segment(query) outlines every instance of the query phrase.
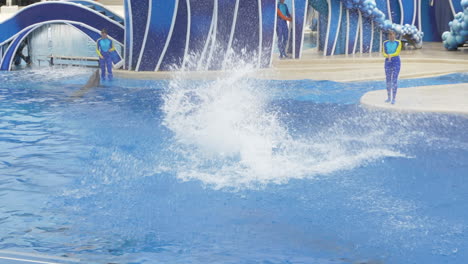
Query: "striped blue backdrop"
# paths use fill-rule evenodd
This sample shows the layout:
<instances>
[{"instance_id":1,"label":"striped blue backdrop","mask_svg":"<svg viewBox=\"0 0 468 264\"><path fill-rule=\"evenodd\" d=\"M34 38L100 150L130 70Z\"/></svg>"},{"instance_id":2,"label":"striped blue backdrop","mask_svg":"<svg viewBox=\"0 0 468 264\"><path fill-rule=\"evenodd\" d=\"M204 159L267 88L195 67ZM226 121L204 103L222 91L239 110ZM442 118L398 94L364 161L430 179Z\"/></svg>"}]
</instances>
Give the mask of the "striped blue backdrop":
<instances>
[{"instance_id":1,"label":"striped blue backdrop","mask_svg":"<svg viewBox=\"0 0 468 264\"><path fill-rule=\"evenodd\" d=\"M126 0L126 6L129 10L126 14L126 42L131 48L126 47L126 68L139 71L198 70L218 70L231 67L233 61L243 60L257 67L267 67L271 65L274 41L277 0L130 0ZM307 4L307 0L293 0L295 19L294 26L295 52L294 57L300 57L302 48L303 34Z\"/></svg>"},{"instance_id":2,"label":"striped blue backdrop","mask_svg":"<svg viewBox=\"0 0 468 264\"><path fill-rule=\"evenodd\" d=\"M371 17L360 16L359 10L353 9L347 10L341 3L345 0L309 0L309 4L319 12L320 21L319 30L319 43L318 48L325 55L364 53L381 51L381 43L386 37L381 31L380 26L373 22ZM451 20L446 17L437 16L436 13L441 9L452 8L454 14L462 10L460 0L447 0L432 2L432 0L375 0L377 8L385 14L387 19L391 19L392 23L414 25L420 30L424 32L424 41L441 41L441 36L440 25L446 25Z\"/></svg>"}]
</instances>

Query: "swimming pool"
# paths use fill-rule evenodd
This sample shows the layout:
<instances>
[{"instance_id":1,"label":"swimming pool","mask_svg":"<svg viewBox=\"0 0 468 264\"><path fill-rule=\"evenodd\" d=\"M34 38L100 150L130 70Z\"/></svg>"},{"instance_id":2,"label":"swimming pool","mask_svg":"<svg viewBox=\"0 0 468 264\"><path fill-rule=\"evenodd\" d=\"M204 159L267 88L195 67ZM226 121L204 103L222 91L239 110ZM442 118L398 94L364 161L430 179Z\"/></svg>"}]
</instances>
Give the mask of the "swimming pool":
<instances>
[{"instance_id":1,"label":"swimming pool","mask_svg":"<svg viewBox=\"0 0 468 264\"><path fill-rule=\"evenodd\" d=\"M80 97L74 96L91 72L82 69L42 70L1 73L0 100L0 249L79 258L84 263L427 263L462 263L468 259L468 185L466 181L468 166L468 119L462 116L430 114L404 114L366 110L359 106L359 99L366 91L383 88L383 82L341 83L326 81L268 81L245 79L248 70L238 72L227 78L208 81L190 81L179 75L168 81L115 80ZM401 81L402 86L468 82L468 74L454 74L442 77Z\"/></svg>"}]
</instances>

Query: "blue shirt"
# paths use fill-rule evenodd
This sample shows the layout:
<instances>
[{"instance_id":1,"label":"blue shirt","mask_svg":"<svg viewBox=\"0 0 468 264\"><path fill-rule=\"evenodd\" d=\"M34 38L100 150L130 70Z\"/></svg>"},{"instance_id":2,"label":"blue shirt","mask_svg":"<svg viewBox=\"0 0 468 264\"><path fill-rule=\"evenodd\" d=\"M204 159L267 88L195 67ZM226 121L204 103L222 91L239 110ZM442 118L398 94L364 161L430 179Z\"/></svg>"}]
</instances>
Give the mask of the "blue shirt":
<instances>
[{"instance_id":1,"label":"blue shirt","mask_svg":"<svg viewBox=\"0 0 468 264\"><path fill-rule=\"evenodd\" d=\"M392 57L399 56L401 49L401 41L397 40L393 41L388 40L384 42L383 47L384 50L383 51L385 57Z\"/></svg>"},{"instance_id":2,"label":"blue shirt","mask_svg":"<svg viewBox=\"0 0 468 264\"><path fill-rule=\"evenodd\" d=\"M284 16L290 17L290 13L289 13L287 5L284 3L278 3L278 7L283 15L286 15Z\"/></svg>"},{"instance_id":3,"label":"blue shirt","mask_svg":"<svg viewBox=\"0 0 468 264\"><path fill-rule=\"evenodd\" d=\"M112 42L111 40L107 38L103 39L102 38L98 40L98 47L101 52L109 52L112 47Z\"/></svg>"}]
</instances>

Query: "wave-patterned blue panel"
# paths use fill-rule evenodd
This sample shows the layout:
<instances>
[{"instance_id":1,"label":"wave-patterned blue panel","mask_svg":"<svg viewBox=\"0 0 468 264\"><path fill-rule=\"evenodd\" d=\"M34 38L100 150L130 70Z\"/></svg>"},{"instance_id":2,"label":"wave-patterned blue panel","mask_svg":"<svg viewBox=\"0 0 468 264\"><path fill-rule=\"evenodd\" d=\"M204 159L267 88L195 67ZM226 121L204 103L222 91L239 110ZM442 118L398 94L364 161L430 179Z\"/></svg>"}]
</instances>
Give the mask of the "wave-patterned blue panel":
<instances>
[{"instance_id":1,"label":"wave-patterned blue panel","mask_svg":"<svg viewBox=\"0 0 468 264\"><path fill-rule=\"evenodd\" d=\"M187 53L190 57L190 61L185 65L186 69L191 70L195 70L197 66L197 62L200 60L204 50L206 51L207 44L209 37L210 29L212 25L214 6L214 0L190 0L190 34L188 51Z\"/></svg>"},{"instance_id":2,"label":"wave-patterned blue panel","mask_svg":"<svg viewBox=\"0 0 468 264\"><path fill-rule=\"evenodd\" d=\"M436 35L437 29L436 21L432 18L435 17L435 9L431 4L432 0L421 0L421 13L425 14L427 15L422 16L422 26L421 30L425 33L423 39L425 41L441 41L441 37L437 34Z\"/></svg>"},{"instance_id":3,"label":"wave-patterned blue panel","mask_svg":"<svg viewBox=\"0 0 468 264\"><path fill-rule=\"evenodd\" d=\"M276 0L262 0L261 10L262 12L262 47L260 61L260 67L269 67L271 63L272 55L272 47L274 42L274 38L276 23L275 24L276 8Z\"/></svg>"},{"instance_id":4,"label":"wave-patterned blue panel","mask_svg":"<svg viewBox=\"0 0 468 264\"><path fill-rule=\"evenodd\" d=\"M260 44L260 31L261 29L259 17L259 6L257 0L239 0L237 16L233 40L231 47L232 51L236 55L236 59L241 59L247 62L257 62L258 60Z\"/></svg>"},{"instance_id":5,"label":"wave-patterned blue panel","mask_svg":"<svg viewBox=\"0 0 468 264\"><path fill-rule=\"evenodd\" d=\"M143 47L149 14L148 10L150 5L149 0L140 0L137 5L134 1L129 2L129 13L131 17L131 22L126 24L126 30L128 31L131 38L131 47L130 45L131 53L127 55L130 57L126 59L130 64L130 69L135 69L138 63L140 52L142 51Z\"/></svg>"},{"instance_id":6,"label":"wave-patterned blue panel","mask_svg":"<svg viewBox=\"0 0 468 264\"><path fill-rule=\"evenodd\" d=\"M326 51L326 55L332 55L336 35L339 28L340 8L340 1L328 0L329 6L329 15L331 15L332 16L328 18L328 23L329 23L327 32Z\"/></svg>"},{"instance_id":7,"label":"wave-patterned blue panel","mask_svg":"<svg viewBox=\"0 0 468 264\"><path fill-rule=\"evenodd\" d=\"M341 8L341 18L340 29L338 35L337 42L336 40L335 54L344 54L347 43L346 42L346 33L348 25L347 24L347 18L346 9L344 5L342 5Z\"/></svg>"},{"instance_id":8,"label":"wave-patterned blue panel","mask_svg":"<svg viewBox=\"0 0 468 264\"><path fill-rule=\"evenodd\" d=\"M394 23L401 24L402 19L400 0L390 0L390 8L392 16L392 22ZM401 0L402 1L413 1L411 0Z\"/></svg>"},{"instance_id":9,"label":"wave-patterned blue panel","mask_svg":"<svg viewBox=\"0 0 468 264\"><path fill-rule=\"evenodd\" d=\"M362 46L363 50L361 51L364 53L366 53L370 52L370 48L373 31L372 33L373 26L372 28L372 23L371 19L363 17L362 20L362 29L363 31L362 38L363 36L362 43L363 41Z\"/></svg>"},{"instance_id":10,"label":"wave-patterned blue panel","mask_svg":"<svg viewBox=\"0 0 468 264\"><path fill-rule=\"evenodd\" d=\"M129 22L128 20L126 29L133 31L127 37L133 49L126 48L126 52L132 54L132 50L136 53L135 43L137 27L145 29L142 48L138 55L133 53L132 57L138 56L136 71L173 70L177 69L192 70L200 69L219 70L226 66L228 57L232 54L235 59L242 58L250 62L254 62L260 67L266 67L270 65L275 27L276 9L276 0L171 0L165 1L151 0L147 9L149 16L148 23L142 25L145 20L135 21L134 14L138 8L140 11L146 8L136 0L127 0Z\"/></svg>"},{"instance_id":11,"label":"wave-patterned blue panel","mask_svg":"<svg viewBox=\"0 0 468 264\"><path fill-rule=\"evenodd\" d=\"M146 41L140 55L140 63L136 70L139 71L155 71L158 64L164 55L164 52L167 47L166 43L167 43L171 36L174 17L174 12L178 5L178 0L166 0L162 1L156 0L151 0L151 10L149 26L146 30L145 37L146 35ZM136 4L137 0L132 2Z\"/></svg>"},{"instance_id":12,"label":"wave-patterned blue panel","mask_svg":"<svg viewBox=\"0 0 468 264\"><path fill-rule=\"evenodd\" d=\"M294 2L294 8L295 36L295 54L293 54L293 57L297 59L301 57L303 41L303 37L304 25L307 9L307 0L293 0Z\"/></svg>"},{"instance_id":13,"label":"wave-patterned blue panel","mask_svg":"<svg viewBox=\"0 0 468 264\"><path fill-rule=\"evenodd\" d=\"M417 0L404 0L406 1L402 1L403 5L403 24L410 24L410 25L414 24L416 14L417 6Z\"/></svg>"},{"instance_id":14,"label":"wave-patterned blue panel","mask_svg":"<svg viewBox=\"0 0 468 264\"><path fill-rule=\"evenodd\" d=\"M450 4L447 0L443 2L435 2L433 8L434 6L435 12L435 23L436 35L440 37L442 36L443 32L451 30L449 26L449 24L454 18L452 9Z\"/></svg>"},{"instance_id":15,"label":"wave-patterned blue panel","mask_svg":"<svg viewBox=\"0 0 468 264\"><path fill-rule=\"evenodd\" d=\"M237 0L218 0L218 10L217 17L216 34L215 32L216 40L212 56L208 69L221 69L228 46L231 32L233 25L234 13Z\"/></svg>"},{"instance_id":16,"label":"wave-patterned blue panel","mask_svg":"<svg viewBox=\"0 0 468 264\"><path fill-rule=\"evenodd\" d=\"M375 22L374 25L374 29L373 34L374 32L373 39L371 50L373 52L380 52L380 43L382 42L381 37L381 32L382 32L379 27Z\"/></svg>"},{"instance_id":17,"label":"wave-patterned blue panel","mask_svg":"<svg viewBox=\"0 0 468 264\"><path fill-rule=\"evenodd\" d=\"M349 27L348 48L348 54L352 54L355 50L357 43L357 41L356 41L359 36L359 12L356 10L348 10L349 20Z\"/></svg>"},{"instance_id":18,"label":"wave-patterned blue panel","mask_svg":"<svg viewBox=\"0 0 468 264\"><path fill-rule=\"evenodd\" d=\"M447 1L451 1L455 12L455 14L459 12L463 12L463 8L461 4L461 0L449 0Z\"/></svg>"},{"instance_id":19,"label":"wave-patterned blue panel","mask_svg":"<svg viewBox=\"0 0 468 264\"><path fill-rule=\"evenodd\" d=\"M323 12L319 13L319 42L318 47L319 45L319 50L324 50L325 48L325 42L327 33L328 17L328 12Z\"/></svg>"},{"instance_id":20,"label":"wave-patterned blue panel","mask_svg":"<svg viewBox=\"0 0 468 264\"><path fill-rule=\"evenodd\" d=\"M163 59L159 69L163 71L179 69L182 65L187 43L188 21L188 8L186 0L179 0L176 18L173 29L173 33L172 35Z\"/></svg>"},{"instance_id":21,"label":"wave-patterned blue panel","mask_svg":"<svg viewBox=\"0 0 468 264\"><path fill-rule=\"evenodd\" d=\"M131 32L132 30L132 22L130 14L131 9L131 4L130 0L124 0L124 9L125 21L131 21L125 25L125 29L124 50L124 56L125 60L124 69L128 70L132 70L131 59L132 55L130 49L131 51L131 45L133 41Z\"/></svg>"}]
</instances>

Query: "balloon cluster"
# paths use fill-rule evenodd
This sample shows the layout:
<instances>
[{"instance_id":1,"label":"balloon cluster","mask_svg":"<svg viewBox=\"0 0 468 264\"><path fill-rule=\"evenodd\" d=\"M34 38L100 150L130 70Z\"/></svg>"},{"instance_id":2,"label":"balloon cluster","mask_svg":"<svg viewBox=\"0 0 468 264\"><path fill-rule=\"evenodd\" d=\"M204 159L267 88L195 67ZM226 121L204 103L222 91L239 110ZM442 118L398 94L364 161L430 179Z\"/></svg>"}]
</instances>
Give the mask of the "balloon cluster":
<instances>
[{"instance_id":1,"label":"balloon cluster","mask_svg":"<svg viewBox=\"0 0 468 264\"><path fill-rule=\"evenodd\" d=\"M396 34L400 35L405 36L406 39L411 41L415 47L420 48L422 47L422 42L424 34L423 32L418 30L416 26L407 24L403 25L396 24L392 24L390 28L386 31L393 30Z\"/></svg>"},{"instance_id":2,"label":"balloon cluster","mask_svg":"<svg viewBox=\"0 0 468 264\"><path fill-rule=\"evenodd\" d=\"M457 50L458 46L464 44L468 39L468 0L461 0L461 4L464 10L463 12L460 12L455 15L455 19L449 23L450 31L447 31L442 34L443 44L446 49L451 50Z\"/></svg>"},{"instance_id":3,"label":"balloon cluster","mask_svg":"<svg viewBox=\"0 0 468 264\"><path fill-rule=\"evenodd\" d=\"M384 23L385 19L385 14L377 8L377 6L375 0L341 0L347 9L359 9L364 17L371 17L376 22L380 25Z\"/></svg>"},{"instance_id":4,"label":"balloon cluster","mask_svg":"<svg viewBox=\"0 0 468 264\"><path fill-rule=\"evenodd\" d=\"M383 31L394 31L396 34L404 36L412 41L417 47L421 46L424 33L420 31L413 25L406 24L404 25L395 24L390 21L385 19L385 14L377 8L375 0L341 0L344 4L346 8L351 9L359 9L364 17L372 18L374 22L376 22ZM468 0L462 0L467 2Z\"/></svg>"}]
</instances>

